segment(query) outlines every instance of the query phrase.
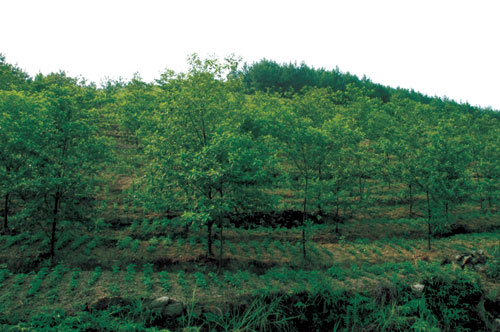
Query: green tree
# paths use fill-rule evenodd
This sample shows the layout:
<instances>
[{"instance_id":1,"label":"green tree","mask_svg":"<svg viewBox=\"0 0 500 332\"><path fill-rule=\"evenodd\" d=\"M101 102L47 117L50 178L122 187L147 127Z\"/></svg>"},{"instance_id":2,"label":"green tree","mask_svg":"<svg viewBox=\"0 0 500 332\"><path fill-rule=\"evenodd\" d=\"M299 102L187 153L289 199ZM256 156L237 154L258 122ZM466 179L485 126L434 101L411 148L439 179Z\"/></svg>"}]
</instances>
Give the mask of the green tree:
<instances>
[{"instance_id":1,"label":"green tree","mask_svg":"<svg viewBox=\"0 0 500 332\"><path fill-rule=\"evenodd\" d=\"M244 100L238 91L239 79L230 76L224 79L224 74L233 72L237 61L228 58L224 64L212 58L202 60L194 54L190 59L191 70L186 74L174 74L168 71L162 78L162 102L159 110L146 126L152 133L145 149L149 162L145 185L146 197L156 197L156 209L164 209L170 207L203 216L200 220L207 226L208 246L208 254L213 256L212 245L212 227L216 221L222 233L225 217L238 203L245 202L244 198L266 173L263 159L268 155L261 150L266 146L256 142L241 126L238 114ZM161 201L166 202L169 206L162 205Z\"/></svg>"},{"instance_id":2,"label":"green tree","mask_svg":"<svg viewBox=\"0 0 500 332\"><path fill-rule=\"evenodd\" d=\"M4 199L4 213L3 224L4 232L8 232L9 228L8 223L8 218L12 196L17 193L20 196L26 196L29 181L33 180L33 169L32 164L38 153L39 147L39 137L37 137L37 129L39 125L37 117L45 102L41 99L36 97L31 97L22 92L12 91L0 91L0 184Z\"/></svg>"},{"instance_id":3,"label":"green tree","mask_svg":"<svg viewBox=\"0 0 500 332\"><path fill-rule=\"evenodd\" d=\"M47 102L47 107L40 110L37 115L40 123L36 130L40 133L40 147L37 158L34 162L35 171L35 180L31 183L37 195L36 203L49 225L50 253L52 262L54 262L57 225L62 220L68 220L77 221L82 217L81 210L85 205L84 201L92 197L95 193L100 169L104 166L103 162L107 156L107 142L99 136L95 109L92 108L95 95L92 87L88 87L62 73L45 76L40 75L36 77L33 84L36 90L43 95Z\"/></svg>"},{"instance_id":4,"label":"green tree","mask_svg":"<svg viewBox=\"0 0 500 332\"><path fill-rule=\"evenodd\" d=\"M314 126L313 120L300 114L300 105L295 101L276 111L275 116L280 127L276 133L281 144L281 155L283 158L284 167L286 167L292 179L301 182L302 204L302 210L303 216L301 224L302 230L302 249L304 260L306 257L306 241L305 228L308 210L308 202L310 198L310 188L311 182L318 180L318 170L324 168L330 149L331 142L326 132L323 128Z\"/></svg>"}]
</instances>

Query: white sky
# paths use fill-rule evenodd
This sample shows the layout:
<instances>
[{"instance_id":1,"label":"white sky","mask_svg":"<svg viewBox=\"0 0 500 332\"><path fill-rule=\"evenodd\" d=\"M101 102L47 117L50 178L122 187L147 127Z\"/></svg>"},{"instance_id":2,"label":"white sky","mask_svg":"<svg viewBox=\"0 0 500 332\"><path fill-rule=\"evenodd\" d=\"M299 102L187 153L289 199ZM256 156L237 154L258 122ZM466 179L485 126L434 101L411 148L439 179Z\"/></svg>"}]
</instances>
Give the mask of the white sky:
<instances>
[{"instance_id":1,"label":"white sky","mask_svg":"<svg viewBox=\"0 0 500 332\"><path fill-rule=\"evenodd\" d=\"M63 70L73 76L81 75L90 80L99 83L101 78L130 78L135 71L148 81L154 79L167 67L179 71L187 70L186 56L194 51L203 56L215 54L221 57L234 53L250 63L265 58L281 62L304 61L311 66L332 69L338 66L341 71L353 73L361 77L366 74L372 81L395 87L413 88L429 95L446 96L455 100L500 110L500 1L496 0L393 0L298 1L262 0L243 1L237 0L130 1L122 0L0 0L0 52L6 56L8 62L16 64L31 74Z\"/></svg>"}]
</instances>

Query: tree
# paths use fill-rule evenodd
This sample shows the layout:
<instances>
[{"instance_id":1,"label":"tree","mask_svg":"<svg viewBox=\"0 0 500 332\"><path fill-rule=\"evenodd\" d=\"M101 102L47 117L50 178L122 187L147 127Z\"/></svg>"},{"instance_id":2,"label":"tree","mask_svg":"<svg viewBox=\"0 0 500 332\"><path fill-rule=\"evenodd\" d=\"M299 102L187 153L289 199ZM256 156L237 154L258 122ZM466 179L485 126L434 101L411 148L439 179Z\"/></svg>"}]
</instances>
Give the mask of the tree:
<instances>
[{"instance_id":1,"label":"tree","mask_svg":"<svg viewBox=\"0 0 500 332\"><path fill-rule=\"evenodd\" d=\"M31 77L26 73L16 66L10 64L5 61L5 56L0 53L0 90L28 90L31 81Z\"/></svg>"},{"instance_id":2,"label":"tree","mask_svg":"<svg viewBox=\"0 0 500 332\"><path fill-rule=\"evenodd\" d=\"M40 111L44 106L44 101L36 97L31 97L22 92L12 91L0 91L0 183L4 199L4 214L3 223L4 233L9 231L8 221L11 199L14 194L25 195L29 182L33 180L33 171L32 162L38 153L40 141L37 136L37 129L39 125L37 117Z\"/></svg>"},{"instance_id":3,"label":"tree","mask_svg":"<svg viewBox=\"0 0 500 332\"><path fill-rule=\"evenodd\" d=\"M91 87L87 87L81 84L75 79L68 77L63 73L59 73L46 76L38 75L33 82L35 90L42 94L47 101L47 107L41 109L37 114L39 120L40 146L34 165L35 180L31 183L37 195L35 203L49 225L50 231L50 256L53 264L55 257L55 245L57 233L57 225L62 219L76 221L82 217L80 210L85 206L84 201L92 197L95 193L99 170L104 166L102 162L107 156L107 145L105 140L99 136L95 112L92 108L93 92Z\"/></svg>"},{"instance_id":4,"label":"tree","mask_svg":"<svg viewBox=\"0 0 500 332\"><path fill-rule=\"evenodd\" d=\"M275 111L275 116L280 127L277 132L278 138L282 145L282 156L284 160L285 167L290 168L290 175L297 180L302 182L301 188L302 194L302 208L303 216L301 224L302 230L302 249L304 260L306 257L306 242L305 227L308 210L308 203L311 180L312 181L318 178L318 170L324 167L326 161L331 150L329 137L323 128L315 127L313 121L309 118L301 115L295 101L283 108Z\"/></svg>"},{"instance_id":5,"label":"tree","mask_svg":"<svg viewBox=\"0 0 500 332\"><path fill-rule=\"evenodd\" d=\"M240 81L234 77L223 78L225 72L233 73L237 64L234 59L227 59L223 64L212 58L201 60L196 54L190 58L191 69L188 73L175 75L169 72L164 75L161 87L163 91L160 109L145 126L154 133L147 142L146 149L149 170L145 179L145 188L148 197L156 197L157 208L164 209L169 207L162 205L162 201L182 211L205 216L197 219L203 221L207 227L208 247L208 254L213 256L212 243L212 226L217 222L222 233L225 215L238 204L245 201L244 198L266 173L264 145L256 142L240 125L238 114L244 100L236 88Z\"/></svg>"}]
</instances>

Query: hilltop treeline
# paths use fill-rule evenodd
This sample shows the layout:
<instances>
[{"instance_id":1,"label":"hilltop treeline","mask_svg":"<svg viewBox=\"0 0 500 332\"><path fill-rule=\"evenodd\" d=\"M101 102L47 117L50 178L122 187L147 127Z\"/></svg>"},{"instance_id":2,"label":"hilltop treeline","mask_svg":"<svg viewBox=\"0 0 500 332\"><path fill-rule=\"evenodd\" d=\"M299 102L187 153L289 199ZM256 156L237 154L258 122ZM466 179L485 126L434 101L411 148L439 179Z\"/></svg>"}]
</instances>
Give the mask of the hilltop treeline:
<instances>
[{"instance_id":1,"label":"hilltop treeline","mask_svg":"<svg viewBox=\"0 0 500 332\"><path fill-rule=\"evenodd\" d=\"M184 73L166 71L152 83L144 82L138 75L129 81L107 81L100 87L68 76L63 72L32 77L0 58L0 185L4 232L28 231L46 236L47 249L53 257L58 234L77 225L90 228L106 221L107 212L113 207L122 211L140 211L145 215L176 215L187 230L195 225L207 228L208 252L212 254L212 228L215 224L221 233L231 216L274 211L297 210L303 213L302 225L306 225L310 214L325 220L339 220L362 212L368 219L372 207L393 201L406 203L408 218L417 215L426 217L429 239L439 221L447 221L465 208L482 210L496 209L498 203L500 134L499 118L496 112L423 95L413 91L389 88L338 70L313 69L305 65L281 64L267 60L241 67L237 59L202 59L193 54L189 59L190 69ZM109 184L118 178L126 178L117 192L109 192Z\"/></svg>"}]
</instances>

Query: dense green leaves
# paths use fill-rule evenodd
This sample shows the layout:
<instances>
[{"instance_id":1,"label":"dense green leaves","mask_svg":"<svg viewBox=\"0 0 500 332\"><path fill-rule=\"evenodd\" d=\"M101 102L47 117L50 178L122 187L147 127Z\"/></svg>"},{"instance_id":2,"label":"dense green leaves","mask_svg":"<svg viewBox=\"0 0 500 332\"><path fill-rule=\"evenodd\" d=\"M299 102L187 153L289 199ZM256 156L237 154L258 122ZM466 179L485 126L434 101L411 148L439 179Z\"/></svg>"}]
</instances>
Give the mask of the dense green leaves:
<instances>
[{"instance_id":1,"label":"dense green leaves","mask_svg":"<svg viewBox=\"0 0 500 332\"><path fill-rule=\"evenodd\" d=\"M130 218L155 214L177 217L187 233L191 227L207 227L207 250L212 254L212 228L216 223L220 232L235 214L290 209L302 211L304 226L308 215L316 215L321 220L369 216L381 195L394 202L408 204L408 216L427 215L429 240L434 226L450 219L462 204L471 202L483 211L494 209L498 201L500 169L497 162L500 145L498 127L499 118L495 113L441 99L425 97L412 91L390 89L336 70L313 69L303 64L282 65L267 60L239 69L239 59L232 56L221 61L214 57L203 59L195 54L188 58L190 69L184 74L167 70L156 82L146 83L137 75L129 82L106 82L102 89L59 73L31 78L0 57L0 113L0 190L5 231L10 227L9 216L14 216L15 227L28 226L49 233L53 248L59 225L62 231L77 220L87 220L99 194L104 198L99 205L104 213L123 211ZM117 174L126 179L118 192L97 186L103 173L112 178ZM108 164L111 137L115 145L113 152L121 163ZM103 216L98 223L100 228L107 226ZM108 196L116 198L112 205L108 205Z\"/></svg>"}]
</instances>

